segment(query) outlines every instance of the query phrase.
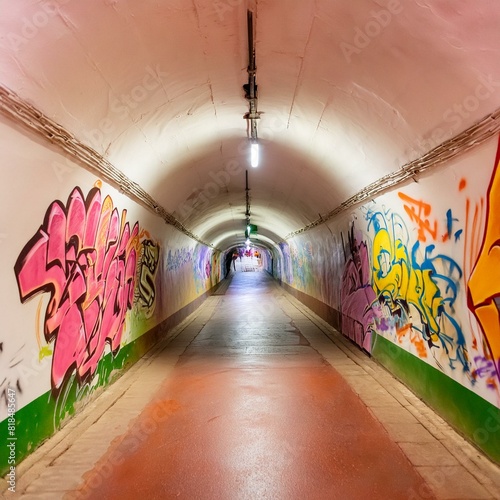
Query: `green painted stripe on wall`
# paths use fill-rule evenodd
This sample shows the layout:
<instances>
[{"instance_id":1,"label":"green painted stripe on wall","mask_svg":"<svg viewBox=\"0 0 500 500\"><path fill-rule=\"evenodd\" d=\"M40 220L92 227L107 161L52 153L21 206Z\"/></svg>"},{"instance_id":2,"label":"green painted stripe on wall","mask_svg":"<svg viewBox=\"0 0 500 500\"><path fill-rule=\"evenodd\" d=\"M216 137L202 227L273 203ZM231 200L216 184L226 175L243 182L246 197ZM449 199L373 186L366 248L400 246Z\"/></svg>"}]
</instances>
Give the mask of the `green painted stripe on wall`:
<instances>
[{"instance_id":1,"label":"green painted stripe on wall","mask_svg":"<svg viewBox=\"0 0 500 500\"><path fill-rule=\"evenodd\" d=\"M49 391L34 400L16 412L16 464L18 464L63 426L68 420L96 397L98 389L103 390L105 386L113 382L129 367L139 360L161 339L167 338L173 327L179 324L201 305L211 293L213 289L202 294L158 325L128 344L122 347L114 357L110 352L100 360L95 374L92 381L92 387L88 384L78 384L75 377L70 378L61 389L57 398ZM9 470L9 449L3 443L0 447L0 477L5 475ZM0 422L0 436L8 437L8 418Z\"/></svg>"},{"instance_id":2,"label":"green painted stripe on wall","mask_svg":"<svg viewBox=\"0 0 500 500\"><path fill-rule=\"evenodd\" d=\"M500 409L495 406L433 367L374 332L372 342L372 356L411 389L447 421L487 455L496 462L500 462Z\"/></svg>"},{"instance_id":3,"label":"green painted stripe on wall","mask_svg":"<svg viewBox=\"0 0 500 500\"><path fill-rule=\"evenodd\" d=\"M50 390L16 412L15 417L15 445L16 465L23 460L65 424L69 418L79 411L97 395L96 390L108 385L117 379L124 371L128 367L140 359L152 345L148 335L144 335L133 342L120 348L116 356L109 353L100 360L91 388L88 384L78 385L75 376L71 377L61 389L59 396L55 399ZM6 446L0 446L0 476L4 476L9 470L10 465L8 462L10 449ZM8 418L0 423L0 436L8 436Z\"/></svg>"}]
</instances>

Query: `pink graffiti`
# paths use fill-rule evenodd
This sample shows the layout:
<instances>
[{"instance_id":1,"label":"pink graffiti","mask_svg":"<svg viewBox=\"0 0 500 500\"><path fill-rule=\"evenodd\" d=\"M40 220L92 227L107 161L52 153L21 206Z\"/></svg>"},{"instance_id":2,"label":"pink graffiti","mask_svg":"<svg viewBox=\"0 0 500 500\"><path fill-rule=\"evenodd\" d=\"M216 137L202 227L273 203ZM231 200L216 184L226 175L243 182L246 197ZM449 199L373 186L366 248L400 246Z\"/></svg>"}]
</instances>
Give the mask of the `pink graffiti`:
<instances>
[{"instance_id":1,"label":"pink graffiti","mask_svg":"<svg viewBox=\"0 0 500 500\"><path fill-rule=\"evenodd\" d=\"M136 222L131 232L129 223L125 222L126 210L120 216L109 195L102 202L100 189L93 188L85 200L82 191L77 186L69 196L66 207L58 200L53 202L47 210L42 226L22 250L14 267L22 303L39 293L50 293L50 299L45 312L44 333L47 342L55 341L52 363L52 388L59 389L65 379L75 370L79 381L92 377L108 343L115 354L119 350L126 314L133 304L136 267L136 251L134 247L139 229Z\"/></svg>"}]
</instances>

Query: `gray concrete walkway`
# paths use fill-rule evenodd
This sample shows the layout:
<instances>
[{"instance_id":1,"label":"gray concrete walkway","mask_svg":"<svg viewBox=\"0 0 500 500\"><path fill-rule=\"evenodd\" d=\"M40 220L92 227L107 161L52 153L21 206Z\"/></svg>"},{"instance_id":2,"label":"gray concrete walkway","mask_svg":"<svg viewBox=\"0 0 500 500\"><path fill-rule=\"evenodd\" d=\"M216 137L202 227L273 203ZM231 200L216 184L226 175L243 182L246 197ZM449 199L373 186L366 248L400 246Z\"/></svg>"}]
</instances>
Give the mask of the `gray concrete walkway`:
<instances>
[{"instance_id":1,"label":"gray concrete walkway","mask_svg":"<svg viewBox=\"0 0 500 500\"><path fill-rule=\"evenodd\" d=\"M226 295L214 295L123 376L90 404L60 432L42 446L18 467L17 494L10 495L3 482L0 490L6 498L47 499L70 498L99 498L93 494L109 479L123 459L115 449L125 435L139 443L144 443L161 425L171 408L164 407L158 413L150 413L146 420L138 418L171 375L180 357L221 308L234 307L230 294L252 294L262 297L249 309L237 312L239 324L251 323L253 327L265 326L277 314L286 315L312 348L346 380L359 399L382 425L390 438L404 453L412 467L425 481L419 488L408 491L408 499L500 499L500 468L493 464L455 432L438 416L407 389L345 338L267 277L265 273L236 271ZM293 498L282 496L257 496L254 498ZM102 456L107 457L103 467ZM214 498L208 494L202 498Z\"/></svg>"}]
</instances>

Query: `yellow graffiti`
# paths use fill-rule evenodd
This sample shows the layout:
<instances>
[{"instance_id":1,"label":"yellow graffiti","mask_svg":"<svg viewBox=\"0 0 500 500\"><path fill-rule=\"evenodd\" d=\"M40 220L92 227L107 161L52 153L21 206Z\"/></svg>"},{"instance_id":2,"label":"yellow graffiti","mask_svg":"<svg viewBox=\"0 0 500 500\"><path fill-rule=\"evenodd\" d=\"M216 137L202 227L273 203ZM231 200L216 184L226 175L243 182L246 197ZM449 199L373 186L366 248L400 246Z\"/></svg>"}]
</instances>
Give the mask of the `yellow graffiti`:
<instances>
[{"instance_id":1,"label":"yellow graffiti","mask_svg":"<svg viewBox=\"0 0 500 500\"><path fill-rule=\"evenodd\" d=\"M401 300L416 307L420 312L429 328L429 332L433 341L438 341L439 326L436 320L439 314L439 310L442 305L442 299L439 293L439 289L432 279L430 270L413 268L407 249L403 242L397 238L392 238L386 229L380 228L376 234L373 242L372 253L372 260L373 264L372 275L375 291L379 295L383 295L385 299L389 299L391 309L395 307L396 302Z\"/></svg>"},{"instance_id":2,"label":"yellow graffiti","mask_svg":"<svg viewBox=\"0 0 500 500\"><path fill-rule=\"evenodd\" d=\"M53 352L50 346L46 345L47 346L44 346L40 349L38 359L39 357L39 361L43 360L45 357L49 357L52 356Z\"/></svg>"}]
</instances>

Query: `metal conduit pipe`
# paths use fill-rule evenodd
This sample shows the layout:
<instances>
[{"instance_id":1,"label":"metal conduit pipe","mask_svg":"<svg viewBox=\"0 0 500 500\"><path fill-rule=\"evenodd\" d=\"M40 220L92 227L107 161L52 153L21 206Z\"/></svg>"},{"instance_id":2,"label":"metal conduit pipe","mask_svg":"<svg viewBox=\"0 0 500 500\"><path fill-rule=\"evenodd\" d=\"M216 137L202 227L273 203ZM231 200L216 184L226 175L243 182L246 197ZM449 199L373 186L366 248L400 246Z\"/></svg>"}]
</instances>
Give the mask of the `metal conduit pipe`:
<instances>
[{"instance_id":1,"label":"metal conduit pipe","mask_svg":"<svg viewBox=\"0 0 500 500\"><path fill-rule=\"evenodd\" d=\"M260 114L257 110L257 96L256 71L254 37L254 32L253 13L248 9L247 14L248 44L248 49L249 61L247 69L248 75L248 83L244 87L246 99L249 101L249 112L243 116L249 121L249 135L252 141L257 141L257 121L260 117Z\"/></svg>"}]
</instances>

